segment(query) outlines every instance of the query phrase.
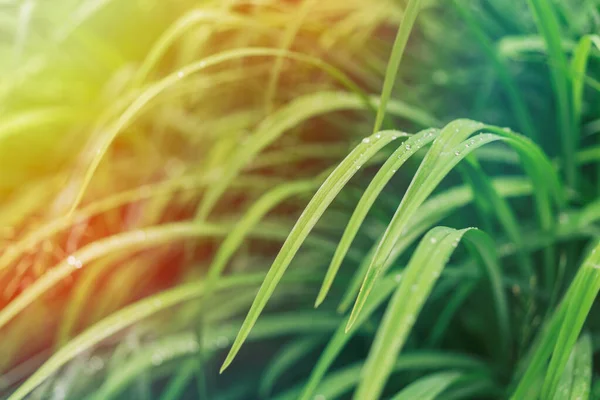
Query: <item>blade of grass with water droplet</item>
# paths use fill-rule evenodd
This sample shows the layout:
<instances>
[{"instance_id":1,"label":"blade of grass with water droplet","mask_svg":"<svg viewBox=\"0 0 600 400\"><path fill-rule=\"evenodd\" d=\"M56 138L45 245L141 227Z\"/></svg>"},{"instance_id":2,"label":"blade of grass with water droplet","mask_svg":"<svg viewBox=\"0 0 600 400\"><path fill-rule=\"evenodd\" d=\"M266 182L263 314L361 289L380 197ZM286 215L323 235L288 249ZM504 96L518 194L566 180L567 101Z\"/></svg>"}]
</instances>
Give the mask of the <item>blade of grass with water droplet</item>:
<instances>
[{"instance_id":1,"label":"blade of grass with water droplet","mask_svg":"<svg viewBox=\"0 0 600 400\"><path fill-rule=\"evenodd\" d=\"M422 161L398 207L394 216L379 243L370 264L354 306L348 326L350 327L364 304L380 271L398 239L405 231L410 220L419 207L454 166L471 152L482 145L498 140L498 138L488 135L482 135L469 147L462 146L461 150L455 149L463 140L481 128L482 124L467 120L457 120L444 127Z\"/></svg>"},{"instance_id":2,"label":"blade of grass with water droplet","mask_svg":"<svg viewBox=\"0 0 600 400\"><path fill-rule=\"evenodd\" d=\"M329 176L312 199L296 223L272 265L242 326L234 344L221 369L222 372L233 360L274 290L298 250L312 229L333 200L346 184L356 173L361 166L386 145L403 133L393 131L383 131L364 140L351 152Z\"/></svg>"},{"instance_id":3,"label":"blade of grass with water droplet","mask_svg":"<svg viewBox=\"0 0 600 400\"><path fill-rule=\"evenodd\" d=\"M362 374L364 378L360 383L353 397L354 399L367 400L380 398L386 383L393 369L393 365L401 350L408 336L419 313L444 267L458 243L467 230L456 230L444 227L436 227L426 234L413 254L404 272L399 286L388 305L382 322L379 326L372 346L369 352Z\"/></svg>"},{"instance_id":4,"label":"blade of grass with water droplet","mask_svg":"<svg viewBox=\"0 0 600 400\"><path fill-rule=\"evenodd\" d=\"M550 162L533 142L515 133L491 126L484 126L473 121L458 120L444 127L440 134L427 153L415 175L383 237L379 242L355 303L349 325L350 326L360 311L376 280L398 239L402 235L415 212L448 173L463 159L479 147L495 141L505 141L518 152L528 173L537 189L535 192L538 202L542 226L549 230L553 224L552 201L549 197L552 193L557 203L562 205L564 201L561 185ZM495 133L480 134L472 139L466 140L470 135L484 128ZM553 283L551 265L546 270L549 277L549 282Z\"/></svg>"},{"instance_id":5,"label":"blade of grass with water droplet","mask_svg":"<svg viewBox=\"0 0 600 400\"><path fill-rule=\"evenodd\" d=\"M384 188L393 177L398 169L414 154L422 147L427 145L437 137L437 131L429 129L418 133L411 137L398 147L396 151L391 155L372 180L369 185L365 190L348 223L331 262L329 266L314 307L318 307L326 297L329 290L345 256L371 208Z\"/></svg>"},{"instance_id":6,"label":"blade of grass with water droplet","mask_svg":"<svg viewBox=\"0 0 600 400\"><path fill-rule=\"evenodd\" d=\"M408 233L397 242L386 262L382 271L386 271L413 241L423 233L437 224L443 218L453 211L468 204L472 201L472 191L466 186L459 186L445 191L434 196L420 207L407 227ZM377 243L362 261L346 291L338 308L339 312L346 312L359 291L363 279L370 264L373 254L377 247ZM531 194L532 189L528 180L521 178L497 178L493 182L495 188L502 196L515 197Z\"/></svg>"}]
</instances>

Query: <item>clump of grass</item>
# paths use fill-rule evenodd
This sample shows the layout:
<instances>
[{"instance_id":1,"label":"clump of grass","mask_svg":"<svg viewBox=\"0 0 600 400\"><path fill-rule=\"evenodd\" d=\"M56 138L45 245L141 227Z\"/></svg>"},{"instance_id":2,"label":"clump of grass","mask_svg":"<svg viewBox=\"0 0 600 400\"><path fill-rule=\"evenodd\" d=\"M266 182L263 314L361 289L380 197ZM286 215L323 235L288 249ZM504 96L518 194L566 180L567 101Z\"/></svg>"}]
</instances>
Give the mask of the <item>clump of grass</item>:
<instances>
[{"instance_id":1,"label":"clump of grass","mask_svg":"<svg viewBox=\"0 0 600 400\"><path fill-rule=\"evenodd\" d=\"M597 322L592 311L600 286L597 233L599 152L596 146L599 38L594 35L599 10L595 2L533 0L515 7L507 1L385 2L374 4L363 1L305 2L188 2L140 3L73 1L54 7L33 0L7 7L0 27L11 39L0 47L5 55L0 132L0 164L5 176L0 182L2 308L0 312L2 391L12 400L33 396L69 398L361 399L593 399L599 387L593 360ZM108 34L107 23L119 27Z\"/></svg>"}]
</instances>

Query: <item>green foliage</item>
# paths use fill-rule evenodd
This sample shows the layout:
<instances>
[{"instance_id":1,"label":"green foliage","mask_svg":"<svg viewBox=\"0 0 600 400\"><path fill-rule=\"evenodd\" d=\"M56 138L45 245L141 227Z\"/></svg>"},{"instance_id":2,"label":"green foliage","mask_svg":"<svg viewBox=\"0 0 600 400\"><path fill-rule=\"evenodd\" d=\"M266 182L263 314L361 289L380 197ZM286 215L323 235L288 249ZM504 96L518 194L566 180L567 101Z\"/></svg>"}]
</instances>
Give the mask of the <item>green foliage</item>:
<instances>
[{"instance_id":1,"label":"green foliage","mask_svg":"<svg viewBox=\"0 0 600 400\"><path fill-rule=\"evenodd\" d=\"M599 320L595 308L600 285L600 190L599 38L600 2L594 0L553 2L548 0L361 1L172 2L64 1L58 5L26 0L0 8L0 77L0 311L0 397L15 400L30 398L97 399L148 398L275 399L450 399L579 400L595 398L600 384L596 359ZM107 34L107 21L118 28Z\"/></svg>"}]
</instances>

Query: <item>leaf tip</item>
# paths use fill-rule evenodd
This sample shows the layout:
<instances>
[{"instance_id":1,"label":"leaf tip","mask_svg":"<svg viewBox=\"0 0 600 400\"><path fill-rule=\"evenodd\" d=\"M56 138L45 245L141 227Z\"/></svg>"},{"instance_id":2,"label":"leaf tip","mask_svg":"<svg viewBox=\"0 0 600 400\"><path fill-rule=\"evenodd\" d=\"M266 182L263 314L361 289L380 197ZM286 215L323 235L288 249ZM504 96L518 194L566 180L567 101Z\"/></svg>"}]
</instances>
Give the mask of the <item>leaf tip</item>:
<instances>
[{"instance_id":1,"label":"leaf tip","mask_svg":"<svg viewBox=\"0 0 600 400\"><path fill-rule=\"evenodd\" d=\"M347 323L345 329L345 333L348 333L352 328L356 321L357 316L356 315L355 310L353 310Z\"/></svg>"},{"instance_id":2,"label":"leaf tip","mask_svg":"<svg viewBox=\"0 0 600 400\"><path fill-rule=\"evenodd\" d=\"M223 374L223 373L231 364L236 354L236 352L233 347L228 354L219 371L219 374Z\"/></svg>"},{"instance_id":3,"label":"leaf tip","mask_svg":"<svg viewBox=\"0 0 600 400\"><path fill-rule=\"evenodd\" d=\"M327 295L327 291L323 286L320 291L316 299L314 304L314 308L318 308L324 301Z\"/></svg>"}]
</instances>

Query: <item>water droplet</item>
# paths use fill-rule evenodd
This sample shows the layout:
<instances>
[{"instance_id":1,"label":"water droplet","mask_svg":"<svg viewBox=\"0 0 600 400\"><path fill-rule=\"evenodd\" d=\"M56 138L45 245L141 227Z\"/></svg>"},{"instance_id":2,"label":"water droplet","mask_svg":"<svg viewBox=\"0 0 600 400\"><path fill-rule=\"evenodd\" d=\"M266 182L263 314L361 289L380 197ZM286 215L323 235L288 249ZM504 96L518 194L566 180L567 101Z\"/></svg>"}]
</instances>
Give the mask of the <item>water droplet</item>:
<instances>
[{"instance_id":1,"label":"water droplet","mask_svg":"<svg viewBox=\"0 0 600 400\"><path fill-rule=\"evenodd\" d=\"M407 143L405 146L406 150L410 150L411 149L411 145Z\"/></svg>"},{"instance_id":2,"label":"water droplet","mask_svg":"<svg viewBox=\"0 0 600 400\"><path fill-rule=\"evenodd\" d=\"M74 268L79 269L82 267L82 263L81 260L80 260L74 256L73 257L72 255L67 258L67 263L71 266L76 267Z\"/></svg>"},{"instance_id":3,"label":"water droplet","mask_svg":"<svg viewBox=\"0 0 600 400\"><path fill-rule=\"evenodd\" d=\"M370 138L365 138L361 141L366 144L370 143Z\"/></svg>"},{"instance_id":4,"label":"water droplet","mask_svg":"<svg viewBox=\"0 0 600 400\"><path fill-rule=\"evenodd\" d=\"M460 156L460 151L457 151L453 154L455 154L455 156Z\"/></svg>"},{"instance_id":5,"label":"water droplet","mask_svg":"<svg viewBox=\"0 0 600 400\"><path fill-rule=\"evenodd\" d=\"M437 243L437 239L435 237L431 237L430 242L434 244Z\"/></svg>"},{"instance_id":6,"label":"water droplet","mask_svg":"<svg viewBox=\"0 0 600 400\"><path fill-rule=\"evenodd\" d=\"M394 278L395 282L400 282L402 278L402 274L399 273L395 275Z\"/></svg>"},{"instance_id":7,"label":"water droplet","mask_svg":"<svg viewBox=\"0 0 600 400\"><path fill-rule=\"evenodd\" d=\"M361 165L357 165L356 168L356 170L359 170L361 167Z\"/></svg>"},{"instance_id":8,"label":"water droplet","mask_svg":"<svg viewBox=\"0 0 600 400\"><path fill-rule=\"evenodd\" d=\"M397 135L393 135L392 138L392 140L395 140L399 137Z\"/></svg>"},{"instance_id":9,"label":"water droplet","mask_svg":"<svg viewBox=\"0 0 600 400\"><path fill-rule=\"evenodd\" d=\"M381 134L376 134L375 138L376 136L376 139L380 139L381 138Z\"/></svg>"},{"instance_id":10,"label":"water droplet","mask_svg":"<svg viewBox=\"0 0 600 400\"><path fill-rule=\"evenodd\" d=\"M182 71L179 71L177 74L178 78L183 78L184 74Z\"/></svg>"}]
</instances>

